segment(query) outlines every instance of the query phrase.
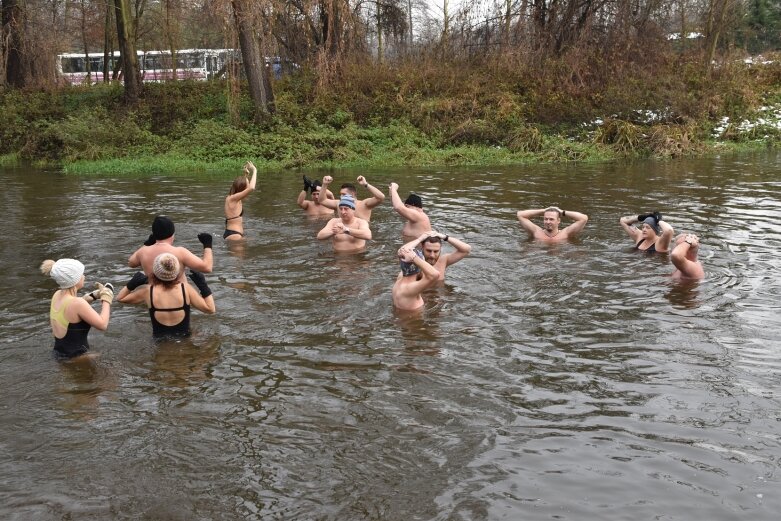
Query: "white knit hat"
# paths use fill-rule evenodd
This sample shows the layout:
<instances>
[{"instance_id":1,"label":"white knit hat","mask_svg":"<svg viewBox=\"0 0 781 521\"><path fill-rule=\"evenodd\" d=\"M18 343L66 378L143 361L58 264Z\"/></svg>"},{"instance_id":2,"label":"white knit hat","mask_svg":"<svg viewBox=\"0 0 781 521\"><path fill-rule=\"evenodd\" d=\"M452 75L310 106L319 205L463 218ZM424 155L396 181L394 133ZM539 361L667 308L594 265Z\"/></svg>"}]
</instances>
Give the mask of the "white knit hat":
<instances>
[{"instance_id":1,"label":"white knit hat","mask_svg":"<svg viewBox=\"0 0 781 521\"><path fill-rule=\"evenodd\" d=\"M55 262L50 272L50 275L61 288L70 288L78 284L84 272L85 268L83 264L79 261L74 259L64 258L66 259L60 259Z\"/></svg>"}]
</instances>

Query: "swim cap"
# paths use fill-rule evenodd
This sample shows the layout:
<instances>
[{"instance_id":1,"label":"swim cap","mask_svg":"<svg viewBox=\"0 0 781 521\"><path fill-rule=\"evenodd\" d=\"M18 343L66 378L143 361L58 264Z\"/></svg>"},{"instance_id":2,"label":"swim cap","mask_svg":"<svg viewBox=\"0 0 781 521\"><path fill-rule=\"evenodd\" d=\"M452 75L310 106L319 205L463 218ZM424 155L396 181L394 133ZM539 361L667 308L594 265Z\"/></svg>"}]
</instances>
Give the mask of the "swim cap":
<instances>
[{"instance_id":1,"label":"swim cap","mask_svg":"<svg viewBox=\"0 0 781 521\"><path fill-rule=\"evenodd\" d=\"M175 231L174 223L170 218L163 216L156 216L152 225L152 232L156 240L164 240L174 235Z\"/></svg>"},{"instance_id":2,"label":"swim cap","mask_svg":"<svg viewBox=\"0 0 781 521\"><path fill-rule=\"evenodd\" d=\"M170 253L164 253L159 255L154 259L153 266L153 273L158 280L169 282L175 280L179 273L179 262L176 256Z\"/></svg>"},{"instance_id":3,"label":"swim cap","mask_svg":"<svg viewBox=\"0 0 781 521\"><path fill-rule=\"evenodd\" d=\"M422 209L422 199L417 194L411 193L407 198L404 203L405 205L409 205L417 207Z\"/></svg>"},{"instance_id":4,"label":"swim cap","mask_svg":"<svg viewBox=\"0 0 781 521\"><path fill-rule=\"evenodd\" d=\"M643 221L644 224L647 224L652 227L657 235L660 234L660 227L659 227L657 222L654 218L653 216L647 216Z\"/></svg>"},{"instance_id":5,"label":"swim cap","mask_svg":"<svg viewBox=\"0 0 781 521\"><path fill-rule=\"evenodd\" d=\"M62 289L70 288L78 284L84 272L84 265L79 261L74 259L65 258L56 261L50 271L50 275Z\"/></svg>"},{"instance_id":6,"label":"swim cap","mask_svg":"<svg viewBox=\"0 0 781 521\"><path fill-rule=\"evenodd\" d=\"M340 207L345 206L343 207L348 207L354 210L356 209L355 200L351 195L347 194L341 197L340 201L338 206Z\"/></svg>"},{"instance_id":7,"label":"swim cap","mask_svg":"<svg viewBox=\"0 0 781 521\"><path fill-rule=\"evenodd\" d=\"M412 262L406 262L400 259L400 268L403 276L405 277L418 274L421 270L417 265ZM417 257L424 259L422 252L417 249L413 250Z\"/></svg>"}]
</instances>

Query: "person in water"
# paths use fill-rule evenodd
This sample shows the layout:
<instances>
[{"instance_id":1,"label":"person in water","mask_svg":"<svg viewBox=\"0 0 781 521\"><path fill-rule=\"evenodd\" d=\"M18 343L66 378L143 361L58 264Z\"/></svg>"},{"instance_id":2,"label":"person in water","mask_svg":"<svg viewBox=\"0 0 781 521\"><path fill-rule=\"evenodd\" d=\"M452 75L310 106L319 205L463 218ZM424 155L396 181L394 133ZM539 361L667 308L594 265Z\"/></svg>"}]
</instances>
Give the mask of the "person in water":
<instances>
[{"instance_id":1,"label":"person in water","mask_svg":"<svg viewBox=\"0 0 781 521\"><path fill-rule=\"evenodd\" d=\"M180 263L177 257L171 253L163 253L154 258L152 274L147 277L143 272L138 272L118 294L117 299L121 302L131 304L145 303L148 307L154 336L158 338L163 337L182 337L189 336L191 332L190 325L191 307L210 315L216 311L213 295L202 273L190 270L189 276L197 288L197 290L185 281L180 280Z\"/></svg>"},{"instance_id":2,"label":"person in water","mask_svg":"<svg viewBox=\"0 0 781 521\"><path fill-rule=\"evenodd\" d=\"M687 279L698 280L704 278L704 271L701 263L698 258L699 246L699 236L692 234L682 234L676 240L676 244L671 253L671 260L676 269L672 274L673 279L680 280Z\"/></svg>"},{"instance_id":3,"label":"person in water","mask_svg":"<svg viewBox=\"0 0 781 521\"><path fill-rule=\"evenodd\" d=\"M131 255L128 261L130 267L141 267L144 273L148 276L152 275L153 262L161 253L171 253L176 256L181 264L197 272L210 273L213 268L212 235L208 233L198 233L198 239L204 246L203 257L199 258L187 249L183 247L177 247L173 245L174 240L175 228L173 221L165 216L157 216L154 220L152 226L152 233L144 245Z\"/></svg>"},{"instance_id":4,"label":"person in water","mask_svg":"<svg viewBox=\"0 0 781 521\"><path fill-rule=\"evenodd\" d=\"M316 217L321 216L333 216L333 209L323 205L321 201L325 198L333 199L333 194L327 190L323 190L321 181L309 179L305 174L303 177L304 183L304 187L300 193L297 200L297 204L305 211L308 216ZM311 192L311 200L306 199L308 192Z\"/></svg>"},{"instance_id":5,"label":"person in water","mask_svg":"<svg viewBox=\"0 0 781 521\"><path fill-rule=\"evenodd\" d=\"M369 183L364 176L357 176L357 183L368 190L373 196L362 200L357 199L357 190L354 184L348 183L342 184L340 188L340 198L346 195L352 196L355 200L356 207L355 216L368 222L371 218L372 210L384 201L385 196L380 190ZM338 202L333 199L326 199L321 201L321 205L334 209L338 207ZM324 176L323 180L322 189L327 190L328 186L334 179L330 176Z\"/></svg>"},{"instance_id":6,"label":"person in water","mask_svg":"<svg viewBox=\"0 0 781 521\"><path fill-rule=\"evenodd\" d=\"M372 239L372 234L368 222L355 216L356 210L356 204L354 198L350 195L343 195L339 203L339 217L330 219L328 223L317 234L318 240L332 239L334 252L350 253L362 251L365 247L366 240Z\"/></svg>"},{"instance_id":7,"label":"person in water","mask_svg":"<svg viewBox=\"0 0 781 521\"><path fill-rule=\"evenodd\" d=\"M244 166L244 174L238 177L233 181L228 195L225 199L224 209L225 213L225 230L222 238L230 241L244 239L243 215L244 213L242 201L254 191L256 186L257 170L252 162L247 162Z\"/></svg>"},{"instance_id":8,"label":"person in water","mask_svg":"<svg viewBox=\"0 0 781 521\"><path fill-rule=\"evenodd\" d=\"M55 280L59 287L51 299L50 312L50 322L54 340L54 352L58 359L70 359L85 355L89 351L88 334L92 327L102 331L107 329L110 317L110 309L114 296L111 284L98 284L98 289L82 297L78 297L77 293L85 285L84 266L79 260L65 258L56 261L46 260L40 265L41 272ZM102 301L100 313L96 312L90 304L98 300Z\"/></svg>"},{"instance_id":9,"label":"person in water","mask_svg":"<svg viewBox=\"0 0 781 521\"><path fill-rule=\"evenodd\" d=\"M444 283L447 267L460 261L470 254L471 250L470 245L454 237L434 231L430 231L422 234L416 240L409 243L407 245L414 248L419 246L426 262L433 266L438 271L438 283ZM454 247L456 251L448 254L442 254L442 246L445 241Z\"/></svg>"},{"instance_id":10,"label":"person in water","mask_svg":"<svg viewBox=\"0 0 781 521\"><path fill-rule=\"evenodd\" d=\"M402 311L415 311L421 309L424 305L421 293L425 290L435 285L439 279L439 272L423 258L423 254L408 243L399 249L397 254L400 265L400 272L392 289L392 298L395 309Z\"/></svg>"},{"instance_id":11,"label":"person in water","mask_svg":"<svg viewBox=\"0 0 781 521\"><path fill-rule=\"evenodd\" d=\"M403 203L398 193L399 185L394 182L389 185L392 205L395 211L405 219L405 223L402 232L402 236L404 240L409 240L418 237L425 232L431 231L431 226L429 218L424 211L421 197L417 194L411 193Z\"/></svg>"},{"instance_id":12,"label":"person in water","mask_svg":"<svg viewBox=\"0 0 781 521\"><path fill-rule=\"evenodd\" d=\"M620 218L620 223L627 234L632 240L635 245L634 249L649 253L668 253L674 233L672 226L665 222L659 212L654 212L649 214L642 214L635 216L626 216ZM639 228L632 226L639 223Z\"/></svg>"},{"instance_id":13,"label":"person in water","mask_svg":"<svg viewBox=\"0 0 781 521\"><path fill-rule=\"evenodd\" d=\"M573 237L584 229L588 220L588 216L586 214L570 210L566 211L554 206L543 209L535 209L521 210L517 212L517 217L521 225L533 239L545 242L555 242L564 241ZM561 218L562 216L570 219L574 222L560 230ZM536 225L530 218L543 215L543 227Z\"/></svg>"}]
</instances>

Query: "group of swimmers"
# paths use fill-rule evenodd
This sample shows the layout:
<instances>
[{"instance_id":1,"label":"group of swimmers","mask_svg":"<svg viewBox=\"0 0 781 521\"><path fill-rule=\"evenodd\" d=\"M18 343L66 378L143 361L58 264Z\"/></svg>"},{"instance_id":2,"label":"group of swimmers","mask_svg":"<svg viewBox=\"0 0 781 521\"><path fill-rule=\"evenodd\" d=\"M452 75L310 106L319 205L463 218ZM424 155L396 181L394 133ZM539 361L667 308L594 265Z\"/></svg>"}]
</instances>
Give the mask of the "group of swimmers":
<instances>
[{"instance_id":1,"label":"group of swimmers","mask_svg":"<svg viewBox=\"0 0 781 521\"><path fill-rule=\"evenodd\" d=\"M154 337L186 336L190 334L191 307L208 314L216 311L215 300L203 274L213 270L212 234L197 234L204 248L201 258L182 247L174 246L175 224L167 216L157 216L152 223L152 232L145 243L129 257L128 266L141 268L117 295L117 301L130 304L147 304ZM400 269L391 292L394 307L401 311L415 311L423 308L422 292L444 282L446 269L470 254L471 246L462 240L433 230L429 218L424 211L421 197L413 193L402 202L396 183L390 183L389 191L393 208L405 221L402 231L404 243L397 252ZM79 298L78 293L85 285L84 265L76 259L45 260L40 271L54 279L60 288L51 298L50 317L56 357L67 359L89 354L88 334L91 327L101 330L107 329L114 292L110 284L98 284L97 289ZM344 253L361 252L372 237L370 222L372 211L385 200L385 195L360 175L356 182L372 195L360 201L355 184L346 183L341 186L338 200L329 189L333 177L327 175L320 181L303 176L304 186L296 201L308 216L331 218L317 234L317 240L331 240L335 252ZM585 228L588 218L586 214L553 207L517 211L519 223L533 239L544 242L560 242L574 237ZM621 217L620 223L635 245L635 249L649 253L668 253L673 242L674 230L657 211L649 214ZM252 162L244 164L243 174L234 180L225 201L225 229L223 237L227 242L244 239L243 202L256 188L257 170ZM699 239L693 233L677 236L670 256L675 268L673 277L677 279L701 279L705 275L698 259ZM446 242L454 248L454 252L442 254L442 245ZM560 228L562 216L573 221L567 227ZM543 227L538 226L530 219L543 217ZM100 312L95 311L91 304L100 300Z\"/></svg>"}]
</instances>

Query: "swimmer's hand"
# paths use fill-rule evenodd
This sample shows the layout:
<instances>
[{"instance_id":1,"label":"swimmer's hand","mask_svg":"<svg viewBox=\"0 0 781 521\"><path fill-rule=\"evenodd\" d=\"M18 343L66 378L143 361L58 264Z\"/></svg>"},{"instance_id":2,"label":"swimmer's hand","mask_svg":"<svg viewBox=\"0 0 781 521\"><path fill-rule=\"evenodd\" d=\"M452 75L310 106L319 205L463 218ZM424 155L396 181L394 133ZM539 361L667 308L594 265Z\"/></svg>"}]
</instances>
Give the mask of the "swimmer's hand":
<instances>
[{"instance_id":1,"label":"swimmer's hand","mask_svg":"<svg viewBox=\"0 0 781 521\"><path fill-rule=\"evenodd\" d=\"M155 244L156 242L156 238L155 240L154 234L150 234L148 238L143 244L146 246L150 246Z\"/></svg>"},{"instance_id":2,"label":"swimmer's hand","mask_svg":"<svg viewBox=\"0 0 781 521\"><path fill-rule=\"evenodd\" d=\"M98 284L100 288L98 293L98 297L105 302L109 304L113 302L114 295L113 286L109 283L104 284L106 285Z\"/></svg>"},{"instance_id":3,"label":"swimmer's hand","mask_svg":"<svg viewBox=\"0 0 781 521\"><path fill-rule=\"evenodd\" d=\"M202 273L196 271L190 270L189 274L188 274L190 278L199 290L202 297L205 298L211 295L212 292L207 283L205 277Z\"/></svg>"},{"instance_id":4,"label":"swimmer's hand","mask_svg":"<svg viewBox=\"0 0 781 521\"><path fill-rule=\"evenodd\" d=\"M663 220L662 214L657 211L654 211L651 215L655 220L658 225L658 222Z\"/></svg>"},{"instance_id":5,"label":"swimmer's hand","mask_svg":"<svg viewBox=\"0 0 781 521\"><path fill-rule=\"evenodd\" d=\"M148 283L148 278L144 272L140 271L136 273L127 284L126 286L129 291L133 291L140 286Z\"/></svg>"},{"instance_id":6,"label":"swimmer's hand","mask_svg":"<svg viewBox=\"0 0 781 521\"><path fill-rule=\"evenodd\" d=\"M202 232L197 235L198 239L204 247L205 248L212 248L213 241L213 237L211 234Z\"/></svg>"},{"instance_id":7,"label":"swimmer's hand","mask_svg":"<svg viewBox=\"0 0 781 521\"><path fill-rule=\"evenodd\" d=\"M312 181L305 175L303 175L304 187L304 191L309 192L311 192L313 187Z\"/></svg>"}]
</instances>

